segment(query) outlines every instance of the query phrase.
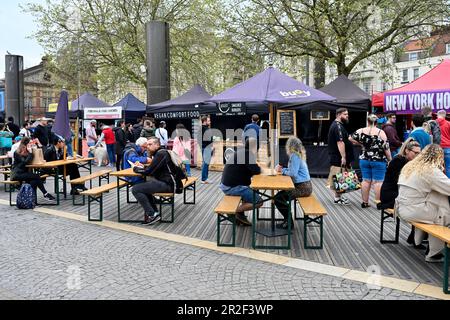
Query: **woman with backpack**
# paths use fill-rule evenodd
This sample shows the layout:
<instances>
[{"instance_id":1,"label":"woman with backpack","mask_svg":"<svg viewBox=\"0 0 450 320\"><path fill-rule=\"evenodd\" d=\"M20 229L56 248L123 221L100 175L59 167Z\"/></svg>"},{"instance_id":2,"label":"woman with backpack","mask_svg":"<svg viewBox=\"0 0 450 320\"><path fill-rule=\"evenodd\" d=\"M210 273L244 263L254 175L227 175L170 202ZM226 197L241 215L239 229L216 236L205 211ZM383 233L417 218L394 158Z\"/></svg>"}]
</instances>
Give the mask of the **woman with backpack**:
<instances>
[{"instance_id":1,"label":"woman with backpack","mask_svg":"<svg viewBox=\"0 0 450 320\"><path fill-rule=\"evenodd\" d=\"M19 147L14 153L14 162L12 166L10 181L19 181L29 183L33 189L35 195L38 187L40 191L41 191L46 199L51 200L55 200L54 196L47 192L39 175L34 173L29 172L26 166L31 163L33 159L33 155L31 149L30 138L24 137L21 141Z\"/></svg>"},{"instance_id":2,"label":"woman with backpack","mask_svg":"<svg viewBox=\"0 0 450 320\"><path fill-rule=\"evenodd\" d=\"M187 177L191 176L190 166L191 158L191 141L189 132L185 128L183 124L178 124L176 127L176 133L177 137L175 137L173 144L173 150L181 159L185 165Z\"/></svg>"}]
</instances>

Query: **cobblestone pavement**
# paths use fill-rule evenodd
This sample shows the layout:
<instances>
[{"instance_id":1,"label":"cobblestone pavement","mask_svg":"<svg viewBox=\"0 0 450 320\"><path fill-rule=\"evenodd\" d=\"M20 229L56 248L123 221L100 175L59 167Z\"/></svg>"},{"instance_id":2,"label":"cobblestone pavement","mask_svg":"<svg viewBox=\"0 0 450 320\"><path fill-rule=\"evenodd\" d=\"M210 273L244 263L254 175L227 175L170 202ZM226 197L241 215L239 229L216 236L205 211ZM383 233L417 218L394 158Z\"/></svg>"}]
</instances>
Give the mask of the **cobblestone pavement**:
<instances>
[{"instance_id":1,"label":"cobblestone pavement","mask_svg":"<svg viewBox=\"0 0 450 320\"><path fill-rule=\"evenodd\" d=\"M115 230L91 224L59 218L31 211L18 210L2 205L0 229L0 299L175 299L206 299L210 300L229 299L367 299L429 299L422 296L385 288L369 290L366 284L227 254Z\"/></svg>"}]
</instances>

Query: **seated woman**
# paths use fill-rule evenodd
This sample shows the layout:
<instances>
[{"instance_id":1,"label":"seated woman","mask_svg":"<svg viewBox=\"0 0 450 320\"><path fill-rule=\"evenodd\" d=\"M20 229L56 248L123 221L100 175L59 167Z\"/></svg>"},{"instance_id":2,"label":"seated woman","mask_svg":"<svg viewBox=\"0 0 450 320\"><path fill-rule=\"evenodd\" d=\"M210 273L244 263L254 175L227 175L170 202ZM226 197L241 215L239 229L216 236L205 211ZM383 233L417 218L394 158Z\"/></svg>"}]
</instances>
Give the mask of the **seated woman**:
<instances>
[{"instance_id":1,"label":"seated woman","mask_svg":"<svg viewBox=\"0 0 450 320\"><path fill-rule=\"evenodd\" d=\"M183 124L177 124L176 127L176 135L178 135L174 138L173 145L173 150L181 159L185 165L187 177L191 176L190 166L191 160L191 144L190 133L186 129Z\"/></svg>"},{"instance_id":2,"label":"seated woman","mask_svg":"<svg viewBox=\"0 0 450 320\"><path fill-rule=\"evenodd\" d=\"M385 178L381 187L380 196L380 202L377 206L378 210L385 209L394 209L395 201L398 195L398 181L401 171L406 164L417 156L421 152L420 144L412 138L408 138L402 145L399 152L389 164L386 173ZM411 245L414 245L414 239L415 229L413 225L411 231L406 242ZM423 245L419 245L415 248L424 249Z\"/></svg>"},{"instance_id":3,"label":"seated woman","mask_svg":"<svg viewBox=\"0 0 450 320\"><path fill-rule=\"evenodd\" d=\"M286 143L286 151L289 158L288 168L282 168L279 164L276 168L276 170L284 175L291 177L296 189L289 191L281 191L276 194L275 199L275 204L277 208L284 217L284 221L276 226L279 228L286 229L288 228L288 219L287 221L289 207L288 203L288 199L294 200L299 197L306 197L312 195L312 185L306 161L306 151L300 139L291 136ZM291 228L293 228L293 222L291 222Z\"/></svg>"},{"instance_id":4,"label":"seated woman","mask_svg":"<svg viewBox=\"0 0 450 320\"><path fill-rule=\"evenodd\" d=\"M450 205L449 201L450 191L450 180L444 173L444 151L439 145L433 144L425 147L423 151L413 160L407 163L402 170L399 179L399 194L396 200L396 206L399 216L406 221L410 221L448 226L450 226ZM444 259L441 251L444 247L444 243L438 239L429 235L429 251L425 259L428 262L440 262ZM425 234L420 230L416 230L415 235L415 244L419 246Z\"/></svg>"},{"instance_id":5,"label":"seated woman","mask_svg":"<svg viewBox=\"0 0 450 320\"><path fill-rule=\"evenodd\" d=\"M380 203L377 209L383 209L394 208L395 200L398 195L398 181L400 173L403 168L408 162L412 160L421 152L420 145L417 141L412 138L408 138L403 144L399 152L393 159L389 164L386 173L385 178L381 187L380 196Z\"/></svg>"},{"instance_id":6,"label":"seated woman","mask_svg":"<svg viewBox=\"0 0 450 320\"><path fill-rule=\"evenodd\" d=\"M19 147L14 153L14 161L12 166L11 175L11 180L19 181L28 183L33 187L35 194L38 187L46 198L49 200L55 200L54 196L47 192L39 175L34 173L29 172L28 168L25 166L32 162L33 156L31 150L30 142L30 138L24 137L21 141Z\"/></svg>"}]
</instances>

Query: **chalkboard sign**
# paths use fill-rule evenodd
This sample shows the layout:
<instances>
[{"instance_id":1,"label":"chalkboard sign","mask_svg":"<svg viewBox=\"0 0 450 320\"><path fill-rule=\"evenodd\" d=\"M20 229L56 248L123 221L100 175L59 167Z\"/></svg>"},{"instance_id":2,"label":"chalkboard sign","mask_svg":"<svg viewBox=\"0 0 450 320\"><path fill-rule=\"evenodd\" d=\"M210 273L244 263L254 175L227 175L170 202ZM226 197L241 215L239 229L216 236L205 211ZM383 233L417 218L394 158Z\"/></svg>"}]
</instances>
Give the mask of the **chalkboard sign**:
<instances>
[{"instance_id":1,"label":"chalkboard sign","mask_svg":"<svg viewBox=\"0 0 450 320\"><path fill-rule=\"evenodd\" d=\"M278 113L278 121L277 125L278 129L278 137L281 138L287 138L291 136L296 136L296 112L293 110L278 110L277 115Z\"/></svg>"},{"instance_id":2,"label":"chalkboard sign","mask_svg":"<svg viewBox=\"0 0 450 320\"><path fill-rule=\"evenodd\" d=\"M318 110L312 110L311 113L310 119L313 120L330 120L330 111L325 111L327 110L322 111Z\"/></svg>"}]
</instances>

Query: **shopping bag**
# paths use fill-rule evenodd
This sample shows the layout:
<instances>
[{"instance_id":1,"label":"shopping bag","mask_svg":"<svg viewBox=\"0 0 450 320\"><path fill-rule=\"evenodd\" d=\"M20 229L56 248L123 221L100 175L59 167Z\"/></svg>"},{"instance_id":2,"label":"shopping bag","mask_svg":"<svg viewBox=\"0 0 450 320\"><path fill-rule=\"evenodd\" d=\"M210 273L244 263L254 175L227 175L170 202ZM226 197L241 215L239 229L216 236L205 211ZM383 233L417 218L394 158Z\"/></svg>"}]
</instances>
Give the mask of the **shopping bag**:
<instances>
[{"instance_id":1,"label":"shopping bag","mask_svg":"<svg viewBox=\"0 0 450 320\"><path fill-rule=\"evenodd\" d=\"M345 193L358 190L361 189L361 184L356 173L354 169L349 169L341 168L341 172L339 172L335 175L333 176L333 180L334 190L339 193Z\"/></svg>"},{"instance_id":2,"label":"shopping bag","mask_svg":"<svg viewBox=\"0 0 450 320\"><path fill-rule=\"evenodd\" d=\"M32 152L33 158L31 164L36 165L42 164L47 162L44 160L43 151L41 148L32 148Z\"/></svg>"}]
</instances>

